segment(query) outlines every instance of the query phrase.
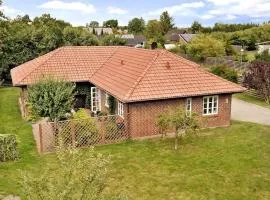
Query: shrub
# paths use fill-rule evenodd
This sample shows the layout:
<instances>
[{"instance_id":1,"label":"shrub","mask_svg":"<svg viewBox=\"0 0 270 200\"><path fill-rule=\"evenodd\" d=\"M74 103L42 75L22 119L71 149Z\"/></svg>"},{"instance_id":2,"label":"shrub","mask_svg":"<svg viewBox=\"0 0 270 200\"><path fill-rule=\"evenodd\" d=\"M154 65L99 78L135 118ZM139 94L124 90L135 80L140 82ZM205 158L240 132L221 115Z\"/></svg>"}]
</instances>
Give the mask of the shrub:
<instances>
[{"instance_id":1,"label":"shrub","mask_svg":"<svg viewBox=\"0 0 270 200\"><path fill-rule=\"evenodd\" d=\"M105 187L108 179L110 158L94 151L93 148L79 150L72 148L65 148L61 147L57 149L55 162L46 164L43 171L39 171L39 176L34 175L37 173L23 173L22 181L20 182L25 195L26 199L45 200L57 199L62 200L68 199L72 200L79 199L83 200L96 199L114 199L113 195L105 191Z\"/></svg>"},{"instance_id":2,"label":"shrub","mask_svg":"<svg viewBox=\"0 0 270 200\"><path fill-rule=\"evenodd\" d=\"M208 57L212 57L223 56L225 55L225 45L222 41L218 40L211 36L207 35L201 35L197 36L193 39L191 41L187 46L187 54L191 56L196 60L201 61Z\"/></svg>"},{"instance_id":3,"label":"shrub","mask_svg":"<svg viewBox=\"0 0 270 200\"><path fill-rule=\"evenodd\" d=\"M66 118L66 113L70 111L72 107L74 100L74 96L75 84L68 82L63 81L50 78L46 78L37 82L36 84L32 85L28 88L28 102L32 109L32 114L35 116L44 117L48 117L52 121L61 119Z\"/></svg>"},{"instance_id":4,"label":"shrub","mask_svg":"<svg viewBox=\"0 0 270 200\"><path fill-rule=\"evenodd\" d=\"M228 67L222 66L216 66L211 68L211 72L216 75L228 80L232 82L237 83L238 81L238 75L237 71Z\"/></svg>"},{"instance_id":5,"label":"shrub","mask_svg":"<svg viewBox=\"0 0 270 200\"><path fill-rule=\"evenodd\" d=\"M16 136L14 135L4 134L0 134L0 162L11 161L18 159L18 154L16 148L17 143L16 142Z\"/></svg>"},{"instance_id":6,"label":"shrub","mask_svg":"<svg viewBox=\"0 0 270 200\"><path fill-rule=\"evenodd\" d=\"M269 50L267 50L263 51L261 54L257 54L255 57L256 60L264 61L268 61L269 62L270 61L270 57Z\"/></svg>"}]
</instances>

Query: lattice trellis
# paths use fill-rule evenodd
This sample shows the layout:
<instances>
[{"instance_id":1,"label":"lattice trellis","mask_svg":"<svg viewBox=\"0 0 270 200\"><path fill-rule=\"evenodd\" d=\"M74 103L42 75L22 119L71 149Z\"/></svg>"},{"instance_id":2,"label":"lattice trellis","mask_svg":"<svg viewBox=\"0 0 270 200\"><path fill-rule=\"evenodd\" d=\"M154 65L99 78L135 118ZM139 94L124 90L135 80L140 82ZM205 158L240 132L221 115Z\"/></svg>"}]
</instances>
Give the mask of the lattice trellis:
<instances>
[{"instance_id":1,"label":"lattice trellis","mask_svg":"<svg viewBox=\"0 0 270 200\"><path fill-rule=\"evenodd\" d=\"M125 122L121 117L117 116L101 116L99 117L92 117L88 119L78 120L68 120L56 122L46 122L33 125L33 130L39 152L46 152L53 151L60 141L66 145L71 145L75 147L86 147L101 144L106 144L113 143L125 140L129 138L128 131L127 133Z\"/></svg>"}]
</instances>

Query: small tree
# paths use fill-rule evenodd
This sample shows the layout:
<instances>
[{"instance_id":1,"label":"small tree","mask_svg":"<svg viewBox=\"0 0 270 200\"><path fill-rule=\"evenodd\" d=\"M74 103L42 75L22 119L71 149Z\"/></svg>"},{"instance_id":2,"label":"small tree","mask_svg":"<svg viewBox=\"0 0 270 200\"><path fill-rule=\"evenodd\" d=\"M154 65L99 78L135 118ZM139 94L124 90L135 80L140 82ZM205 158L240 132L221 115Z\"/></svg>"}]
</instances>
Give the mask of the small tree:
<instances>
[{"instance_id":1,"label":"small tree","mask_svg":"<svg viewBox=\"0 0 270 200\"><path fill-rule=\"evenodd\" d=\"M269 62L261 61L255 61L257 62L253 62L248 69L248 70L244 75L244 80L243 82L245 87L254 89L258 91L264 98L267 103L270 103L270 64Z\"/></svg>"},{"instance_id":2,"label":"small tree","mask_svg":"<svg viewBox=\"0 0 270 200\"><path fill-rule=\"evenodd\" d=\"M61 118L65 118L66 113L71 111L73 105L75 92L75 84L68 82L63 81L50 78L44 79L37 82L36 84L29 86L28 91L28 102L33 110L31 110L33 114L39 117L48 117L52 121L60 120Z\"/></svg>"},{"instance_id":3,"label":"small tree","mask_svg":"<svg viewBox=\"0 0 270 200\"><path fill-rule=\"evenodd\" d=\"M94 199L92 200L105 199L108 197L104 194L104 190L108 173L108 166L110 163L109 157L104 156L94 151L93 148L82 150L75 149L70 147L65 148L61 144L57 150L55 163L48 163L42 171L39 171L39 175L28 173L23 173L22 181L21 184L25 195L27 199L44 200L58 199L59 200L76 200L78 199L85 200Z\"/></svg>"},{"instance_id":4,"label":"small tree","mask_svg":"<svg viewBox=\"0 0 270 200\"><path fill-rule=\"evenodd\" d=\"M160 16L160 21L161 29L164 36L168 31L172 29L174 25L173 20L173 18L169 15L168 11L164 11Z\"/></svg>"},{"instance_id":5,"label":"small tree","mask_svg":"<svg viewBox=\"0 0 270 200\"><path fill-rule=\"evenodd\" d=\"M169 129L174 129L175 131L175 144L174 146L176 151L178 148L178 143L179 137L183 137L184 135L188 135L196 133L200 126L199 122L196 117L195 113L187 114L186 111L181 108L179 108L175 110L176 111L166 113L159 115L157 120L157 124L161 132L162 136L162 138Z\"/></svg>"}]
</instances>

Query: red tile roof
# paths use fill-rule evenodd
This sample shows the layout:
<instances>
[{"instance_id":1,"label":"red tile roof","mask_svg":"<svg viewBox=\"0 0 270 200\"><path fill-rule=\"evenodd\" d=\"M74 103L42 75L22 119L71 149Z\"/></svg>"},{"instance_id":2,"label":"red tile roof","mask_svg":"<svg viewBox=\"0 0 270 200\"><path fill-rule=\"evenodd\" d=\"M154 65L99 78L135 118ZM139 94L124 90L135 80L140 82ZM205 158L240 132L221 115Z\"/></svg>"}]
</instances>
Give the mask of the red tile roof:
<instances>
[{"instance_id":1,"label":"red tile roof","mask_svg":"<svg viewBox=\"0 0 270 200\"><path fill-rule=\"evenodd\" d=\"M216 76L203 70L197 64L175 55L164 50L149 50L126 47L62 47L43 56L12 69L11 73L13 82L15 86L32 84L42 76L49 76L65 78L66 80L76 82L89 81L118 98L124 102L143 101L148 100L172 98L216 94L242 92L245 88Z\"/></svg>"}]
</instances>

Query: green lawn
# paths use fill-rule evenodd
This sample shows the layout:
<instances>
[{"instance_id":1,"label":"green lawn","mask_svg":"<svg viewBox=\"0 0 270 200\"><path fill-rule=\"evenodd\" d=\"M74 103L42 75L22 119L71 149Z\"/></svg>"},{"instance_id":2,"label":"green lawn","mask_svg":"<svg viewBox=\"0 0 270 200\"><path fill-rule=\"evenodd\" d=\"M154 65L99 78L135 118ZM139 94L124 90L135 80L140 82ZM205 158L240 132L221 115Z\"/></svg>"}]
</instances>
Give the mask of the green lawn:
<instances>
[{"instance_id":1,"label":"green lawn","mask_svg":"<svg viewBox=\"0 0 270 200\"><path fill-rule=\"evenodd\" d=\"M270 199L270 127L248 123L233 122L232 126L228 128L220 128L201 131L203 136L186 141L183 143L178 151L173 151L173 139L168 139L162 140L158 139L139 141L132 141L119 144L96 147L97 151L112 155L112 161L111 172L108 178L108 191L117 192L122 191L133 199L196 199L214 199L232 199L236 200L241 199L249 200L258 199ZM17 182L20 176L20 170L41 169L45 162L53 162L53 155L39 156L36 152L31 131L31 126L20 118L19 110L17 104L18 90L13 88L0 88L0 131L4 133L13 133L17 135L19 140L19 150L22 158L17 162L0 164L0 192L7 194L17 194L23 197L23 192Z\"/></svg>"},{"instance_id":2,"label":"green lawn","mask_svg":"<svg viewBox=\"0 0 270 200\"><path fill-rule=\"evenodd\" d=\"M270 108L270 104L268 104L263 100L250 95L246 93L240 93L238 94L234 94L233 96L241 100L251 103L261 106L265 107Z\"/></svg>"}]
</instances>

